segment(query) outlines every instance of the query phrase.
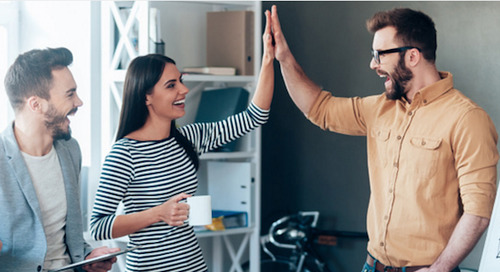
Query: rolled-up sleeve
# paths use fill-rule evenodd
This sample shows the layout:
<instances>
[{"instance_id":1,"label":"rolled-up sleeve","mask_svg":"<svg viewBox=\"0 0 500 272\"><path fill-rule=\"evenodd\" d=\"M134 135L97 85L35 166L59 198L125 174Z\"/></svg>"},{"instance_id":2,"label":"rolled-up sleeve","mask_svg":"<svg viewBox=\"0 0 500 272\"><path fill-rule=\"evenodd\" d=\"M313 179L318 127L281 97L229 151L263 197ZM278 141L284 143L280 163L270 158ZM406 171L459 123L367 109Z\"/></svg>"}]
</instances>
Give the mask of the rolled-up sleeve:
<instances>
[{"instance_id":1,"label":"rolled-up sleeve","mask_svg":"<svg viewBox=\"0 0 500 272\"><path fill-rule=\"evenodd\" d=\"M459 178L460 193L465 213L483 217L490 218L494 203L496 192L497 169L496 167L499 157L497 147L498 136L492 121L484 110L477 108L467 112L462 118L458 124L454 134L455 158L458 180Z\"/></svg>"}]
</instances>

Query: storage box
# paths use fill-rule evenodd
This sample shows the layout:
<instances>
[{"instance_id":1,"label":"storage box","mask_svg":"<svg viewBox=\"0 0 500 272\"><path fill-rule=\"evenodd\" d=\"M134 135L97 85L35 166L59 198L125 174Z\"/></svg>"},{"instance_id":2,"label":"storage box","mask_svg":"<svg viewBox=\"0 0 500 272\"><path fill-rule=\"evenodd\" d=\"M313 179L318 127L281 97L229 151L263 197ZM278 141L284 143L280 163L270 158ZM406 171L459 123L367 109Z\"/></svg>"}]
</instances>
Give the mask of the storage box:
<instances>
[{"instance_id":1,"label":"storage box","mask_svg":"<svg viewBox=\"0 0 500 272\"><path fill-rule=\"evenodd\" d=\"M251 196L252 166L251 162L235 162L213 161L207 161L207 173L208 193L212 199L212 210L231 211L241 213L246 213L247 217L247 225L251 217L252 219L251 208Z\"/></svg>"},{"instance_id":2,"label":"storage box","mask_svg":"<svg viewBox=\"0 0 500 272\"><path fill-rule=\"evenodd\" d=\"M254 15L252 11L223 11L221 12L207 12L207 66L212 66L235 67L237 75L254 75Z\"/></svg>"}]
</instances>

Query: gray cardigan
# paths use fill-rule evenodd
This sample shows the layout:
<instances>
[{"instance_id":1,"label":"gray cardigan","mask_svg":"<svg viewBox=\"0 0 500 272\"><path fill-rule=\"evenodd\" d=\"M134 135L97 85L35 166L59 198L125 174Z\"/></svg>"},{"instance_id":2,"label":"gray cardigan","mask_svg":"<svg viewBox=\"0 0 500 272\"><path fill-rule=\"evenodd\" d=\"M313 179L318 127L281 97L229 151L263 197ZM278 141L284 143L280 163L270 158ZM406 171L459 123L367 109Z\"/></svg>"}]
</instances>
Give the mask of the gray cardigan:
<instances>
[{"instance_id":1,"label":"gray cardigan","mask_svg":"<svg viewBox=\"0 0 500 272\"><path fill-rule=\"evenodd\" d=\"M0 136L0 239L3 243L3 247L0 253L0 271L42 271L47 245L42 222L39 204L31 178L15 138L12 124L5 129ZM81 261L92 250L83 238L83 228L79 197L79 179L81 167L81 152L77 141L73 138L67 141L59 140L54 142L54 146L58 155L64 179L67 203L66 232L65 240L72 262Z\"/></svg>"}]
</instances>

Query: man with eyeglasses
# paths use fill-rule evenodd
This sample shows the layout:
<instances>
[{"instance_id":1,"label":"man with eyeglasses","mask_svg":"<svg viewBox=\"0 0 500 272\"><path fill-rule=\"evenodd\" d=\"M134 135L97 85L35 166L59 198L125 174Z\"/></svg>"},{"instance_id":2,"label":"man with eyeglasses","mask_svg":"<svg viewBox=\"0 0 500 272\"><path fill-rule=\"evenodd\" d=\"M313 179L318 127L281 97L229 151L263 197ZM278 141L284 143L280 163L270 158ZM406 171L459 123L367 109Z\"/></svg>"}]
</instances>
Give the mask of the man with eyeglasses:
<instances>
[{"instance_id":1,"label":"man with eyeglasses","mask_svg":"<svg viewBox=\"0 0 500 272\"><path fill-rule=\"evenodd\" d=\"M452 74L438 71L435 64L436 32L432 19L422 12L401 8L377 13L367 21L367 28L373 35L371 68L385 80L385 93L369 97L339 98L322 89L308 78L292 54L283 35L275 6L273 6L271 19L275 46L275 57L279 62L287 89L293 101L309 120L323 129L351 135L363 135L367 137L368 159L371 193L367 216L367 228L369 236L367 259L362 271L401 271L406 272L421 271L459 271L458 266L472 249L488 225L495 197L498 154L496 130L488 114L476 104L454 88Z\"/></svg>"}]
</instances>

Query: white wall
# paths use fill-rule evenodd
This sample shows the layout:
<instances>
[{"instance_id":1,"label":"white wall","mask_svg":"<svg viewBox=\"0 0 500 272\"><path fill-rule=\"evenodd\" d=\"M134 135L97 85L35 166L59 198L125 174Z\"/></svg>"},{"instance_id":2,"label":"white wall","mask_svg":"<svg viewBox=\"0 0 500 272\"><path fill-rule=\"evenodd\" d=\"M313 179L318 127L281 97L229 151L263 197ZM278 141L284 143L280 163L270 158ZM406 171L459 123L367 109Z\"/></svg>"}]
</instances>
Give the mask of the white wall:
<instances>
[{"instance_id":1,"label":"white wall","mask_svg":"<svg viewBox=\"0 0 500 272\"><path fill-rule=\"evenodd\" d=\"M96 190L95 185L89 181L97 181L99 177L100 165L100 101L95 99L100 99L100 3L96 1L19 1L19 54L37 48L41 49L49 47L67 47L73 54L73 63L70 68L77 84L77 92L83 103L76 115L71 118L72 136L78 140L82 151L83 161L81 199L84 224L86 230L88 214L93 204L94 197L92 192Z\"/></svg>"},{"instance_id":2,"label":"white wall","mask_svg":"<svg viewBox=\"0 0 500 272\"><path fill-rule=\"evenodd\" d=\"M2 83L0 83L0 128L3 130L14 117L14 113L10 104L4 88L3 80L8 67L14 60L18 52L18 20L19 22L18 13L18 6L16 2L10 1L11 2L4 1L6 2L0 2L0 55L3 55L0 59L0 79L2 79Z\"/></svg>"},{"instance_id":3,"label":"white wall","mask_svg":"<svg viewBox=\"0 0 500 272\"><path fill-rule=\"evenodd\" d=\"M41 49L49 47L67 47L73 54L74 60L70 68L77 84L77 93L84 103L75 116L71 118L71 127L73 132L73 136L79 141L83 155L83 165L90 165L90 102L91 54L90 11L91 1L19 1L20 16L19 39L19 54L36 48Z\"/></svg>"}]
</instances>

